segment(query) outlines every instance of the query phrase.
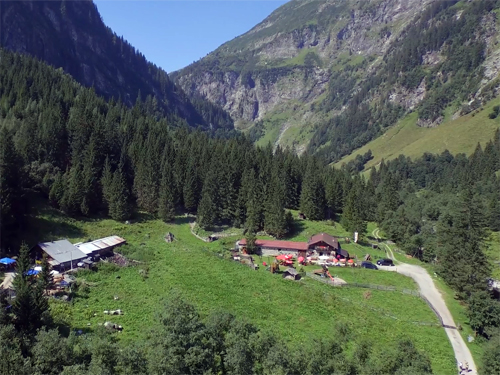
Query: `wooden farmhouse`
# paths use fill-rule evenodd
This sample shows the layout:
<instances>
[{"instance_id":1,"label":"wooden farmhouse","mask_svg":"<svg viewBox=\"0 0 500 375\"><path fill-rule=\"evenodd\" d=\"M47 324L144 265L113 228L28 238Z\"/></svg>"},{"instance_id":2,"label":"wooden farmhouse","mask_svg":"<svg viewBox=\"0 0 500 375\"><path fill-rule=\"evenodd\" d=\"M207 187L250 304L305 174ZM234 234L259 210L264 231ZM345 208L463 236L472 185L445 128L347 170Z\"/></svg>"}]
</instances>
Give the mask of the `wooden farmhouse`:
<instances>
[{"instance_id":1,"label":"wooden farmhouse","mask_svg":"<svg viewBox=\"0 0 500 375\"><path fill-rule=\"evenodd\" d=\"M321 233L311 237L308 242L279 241L277 240L256 240L255 244L258 249L258 255L276 256L282 254L290 254L304 257L313 255L317 255L321 256L326 255L340 256L340 259L349 258L349 253L341 248L337 238L325 233ZM243 239L237 242L237 246L240 251L246 251L246 239Z\"/></svg>"}]
</instances>

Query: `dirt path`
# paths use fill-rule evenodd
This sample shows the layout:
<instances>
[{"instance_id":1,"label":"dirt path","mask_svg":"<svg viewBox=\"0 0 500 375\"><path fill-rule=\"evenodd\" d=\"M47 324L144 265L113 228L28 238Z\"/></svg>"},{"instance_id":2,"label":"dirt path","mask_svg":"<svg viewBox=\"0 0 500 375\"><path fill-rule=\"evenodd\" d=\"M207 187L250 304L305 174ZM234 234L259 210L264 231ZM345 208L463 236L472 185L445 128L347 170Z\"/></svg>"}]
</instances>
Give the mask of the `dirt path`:
<instances>
[{"instance_id":1,"label":"dirt path","mask_svg":"<svg viewBox=\"0 0 500 375\"><path fill-rule=\"evenodd\" d=\"M205 242L209 242L208 239L200 236L194 232L194 228L196 224L196 222L191 222L190 225L190 230L192 234L193 235L199 239Z\"/></svg>"},{"instance_id":2,"label":"dirt path","mask_svg":"<svg viewBox=\"0 0 500 375\"><path fill-rule=\"evenodd\" d=\"M419 286L420 292L426 299L440 319L454 350L458 368L459 361L463 363L468 362L470 370L469 375L477 375L476 367L470 351L456 327L452 316L442 296L436 287L432 279L427 270L420 266L403 263L396 260L392 251L387 244L383 244L389 257L394 260L396 267L379 267L380 269L389 270L393 270L399 273L412 278ZM376 239L380 239L379 233L379 229L375 229L372 233Z\"/></svg>"}]
</instances>

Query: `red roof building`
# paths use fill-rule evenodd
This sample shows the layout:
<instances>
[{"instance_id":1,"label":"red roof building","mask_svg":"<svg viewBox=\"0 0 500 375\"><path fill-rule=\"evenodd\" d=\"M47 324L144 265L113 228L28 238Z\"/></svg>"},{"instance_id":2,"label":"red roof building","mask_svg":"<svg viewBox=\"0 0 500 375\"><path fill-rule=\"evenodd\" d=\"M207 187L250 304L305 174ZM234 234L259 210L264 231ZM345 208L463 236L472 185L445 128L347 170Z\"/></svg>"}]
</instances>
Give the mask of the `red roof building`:
<instances>
[{"instance_id":1,"label":"red roof building","mask_svg":"<svg viewBox=\"0 0 500 375\"><path fill-rule=\"evenodd\" d=\"M285 253L291 253L305 257L309 254L315 253L319 255L330 255L333 253L343 258L349 258L349 253L341 248L337 238L325 233L321 233L311 237L308 242L278 241L280 240L256 240L255 245L259 248L262 255L277 255ZM244 250L246 247L246 239L242 239L236 243L240 250Z\"/></svg>"},{"instance_id":2,"label":"red roof building","mask_svg":"<svg viewBox=\"0 0 500 375\"><path fill-rule=\"evenodd\" d=\"M275 240L261 240L257 239L254 244L258 247L281 250L292 250L301 251L299 250L308 251L308 244L304 242L283 241ZM238 243L240 247L246 247L246 239L241 239Z\"/></svg>"}]
</instances>

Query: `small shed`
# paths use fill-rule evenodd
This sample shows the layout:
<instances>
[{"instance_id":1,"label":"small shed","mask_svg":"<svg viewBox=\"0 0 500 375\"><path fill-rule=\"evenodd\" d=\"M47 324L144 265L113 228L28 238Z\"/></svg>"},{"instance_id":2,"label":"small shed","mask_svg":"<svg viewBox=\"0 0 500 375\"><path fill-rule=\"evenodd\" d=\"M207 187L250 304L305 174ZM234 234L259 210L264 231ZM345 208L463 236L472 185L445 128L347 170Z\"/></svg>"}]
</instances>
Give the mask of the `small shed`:
<instances>
[{"instance_id":1,"label":"small shed","mask_svg":"<svg viewBox=\"0 0 500 375\"><path fill-rule=\"evenodd\" d=\"M91 242L81 243L74 245L78 248L83 252L89 257L111 255L114 248L126 243L126 240L118 236L110 236L108 237L102 238Z\"/></svg>"},{"instance_id":2,"label":"small shed","mask_svg":"<svg viewBox=\"0 0 500 375\"><path fill-rule=\"evenodd\" d=\"M284 278L288 280L300 280L301 278L301 276L297 270L291 267L289 268L283 272L283 278Z\"/></svg>"}]
</instances>

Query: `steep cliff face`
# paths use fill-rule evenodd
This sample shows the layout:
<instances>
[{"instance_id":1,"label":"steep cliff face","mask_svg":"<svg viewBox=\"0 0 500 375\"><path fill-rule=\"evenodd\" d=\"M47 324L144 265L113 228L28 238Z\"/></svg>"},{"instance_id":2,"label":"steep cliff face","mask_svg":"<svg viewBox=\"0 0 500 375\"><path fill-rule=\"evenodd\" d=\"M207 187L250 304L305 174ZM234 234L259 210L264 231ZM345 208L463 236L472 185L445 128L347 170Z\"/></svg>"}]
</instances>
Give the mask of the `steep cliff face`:
<instances>
[{"instance_id":1,"label":"steep cliff face","mask_svg":"<svg viewBox=\"0 0 500 375\"><path fill-rule=\"evenodd\" d=\"M356 1L341 1L295 0L280 8L247 33L223 45L207 57L175 74L176 80L188 94L201 94L213 102L223 106L237 120L253 121L262 119L269 113L289 100L311 103L324 94L331 76L335 74L335 68L345 64L357 65L368 59L373 60L365 67L372 70L376 68L379 57L385 54L392 42L407 23L433 0L382 0L362 2Z\"/></svg>"},{"instance_id":2,"label":"steep cliff face","mask_svg":"<svg viewBox=\"0 0 500 375\"><path fill-rule=\"evenodd\" d=\"M310 151L325 154L328 159L335 160L377 136L409 111L418 111L420 126L438 126L445 118L444 109L451 105L453 111L460 111L464 103L487 100L497 90L488 84L498 76L497 15L499 4L493 0L442 1L438 0L293 0L281 7L247 33L226 43L204 58L174 74L173 79L190 95L201 95L227 110L241 129L249 129L256 140L294 147L299 152L308 147Z\"/></svg>"},{"instance_id":3,"label":"steep cliff face","mask_svg":"<svg viewBox=\"0 0 500 375\"><path fill-rule=\"evenodd\" d=\"M178 117L185 120L192 125L208 126L210 121L202 116L195 104L199 104L200 98L194 104L180 88L175 85L167 73L147 61L145 57L123 39L112 32L103 22L92 0L74 1L0 1L0 46L12 51L32 55L57 68L61 67L83 85L95 87L97 93L108 98L113 97L131 105L135 102L139 92L143 101L148 95L156 97L156 104L163 112L171 117ZM218 112L219 122L213 126L232 127L232 120L218 108L212 108L214 112ZM200 104L213 107L211 103Z\"/></svg>"}]
</instances>

